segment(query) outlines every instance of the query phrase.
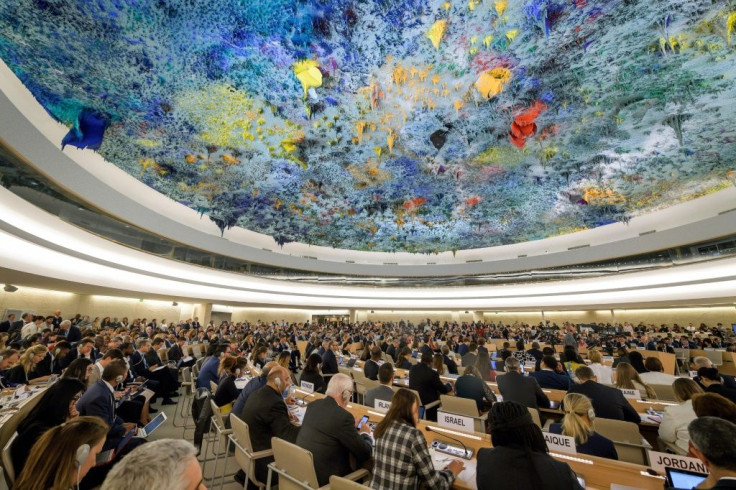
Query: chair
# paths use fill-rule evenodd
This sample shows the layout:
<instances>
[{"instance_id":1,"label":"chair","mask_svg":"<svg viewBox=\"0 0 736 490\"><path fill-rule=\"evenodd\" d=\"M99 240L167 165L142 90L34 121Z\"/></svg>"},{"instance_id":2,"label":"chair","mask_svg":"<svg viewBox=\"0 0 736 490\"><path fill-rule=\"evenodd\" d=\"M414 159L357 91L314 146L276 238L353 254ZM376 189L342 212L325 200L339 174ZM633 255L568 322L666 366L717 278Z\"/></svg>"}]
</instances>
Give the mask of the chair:
<instances>
[{"instance_id":1,"label":"chair","mask_svg":"<svg viewBox=\"0 0 736 490\"><path fill-rule=\"evenodd\" d=\"M216 393L218 386L214 381L210 381L209 386L210 384L210 390L213 395Z\"/></svg>"},{"instance_id":2,"label":"chair","mask_svg":"<svg viewBox=\"0 0 736 490\"><path fill-rule=\"evenodd\" d=\"M168 349L164 347L159 349L158 349L157 353L159 357L164 363L168 362Z\"/></svg>"},{"instance_id":3,"label":"chair","mask_svg":"<svg viewBox=\"0 0 736 490\"><path fill-rule=\"evenodd\" d=\"M202 358L202 354L201 345L199 344L192 344L191 346L193 358L194 357L198 359Z\"/></svg>"},{"instance_id":4,"label":"chair","mask_svg":"<svg viewBox=\"0 0 736 490\"><path fill-rule=\"evenodd\" d=\"M476 402L472 399L459 397L450 395L440 395L440 400L442 407L442 411L460 415L473 417L474 421L474 431L485 433L486 431L485 426L488 416L488 412L481 415L479 415Z\"/></svg>"},{"instance_id":5,"label":"chair","mask_svg":"<svg viewBox=\"0 0 736 490\"><path fill-rule=\"evenodd\" d=\"M530 414L531 414L533 422L541 429L542 428L541 419L539 413L540 412L536 409L527 407Z\"/></svg>"},{"instance_id":6,"label":"chair","mask_svg":"<svg viewBox=\"0 0 736 490\"><path fill-rule=\"evenodd\" d=\"M260 459L273 456L273 449L254 452L251 442L249 430L249 426L241 419L235 415L231 415L230 420L232 429L232 433L228 437L228 442L233 444L235 448L234 458L239 467L244 471L246 476L244 488L247 488L248 479L253 484L260 489L264 489L266 485L256 479L255 472L255 462Z\"/></svg>"},{"instance_id":7,"label":"chair","mask_svg":"<svg viewBox=\"0 0 736 490\"><path fill-rule=\"evenodd\" d=\"M191 373L191 368L187 367L181 369L182 381L181 385L184 393L178 398L177 405L172 424L176 427L184 428L185 430L188 428L195 428L194 424L189 424L187 420L191 414L191 400L196 390L196 386ZM184 423L177 423L177 417L180 419L184 419Z\"/></svg>"},{"instance_id":8,"label":"chair","mask_svg":"<svg viewBox=\"0 0 736 490\"><path fill-rule=\"evenodd\" d=\"M716 368L720 367L723 363L723 356L722 351L715 350L711 351L704 351L706 357L711 360L711 361Z\"/></svg>"},{"instance_id":9,"label":"chair","mask_svg":"<svg viewBox=\"0 0 736 490\"><path fill-rule=\"evenodd\" d=\"M269 465L269 469L266 488L271 489L273 471L279 475L278 490L288 490L309 489L316 490L320 488L326 489L330 486L319 487L317 480L312 453L296 445L275 437L271 439L275 461ZM349 474L344 477L350 480L357 480L365 477L369 474L367 470L361 469Z\"/></svg>"},{"instance_id":10,"label":"chair","mask_svg":"<svg viewBox=\"0 0 736 490\"><path fill-rule=\"evenodd\" d=\"M13 434L5 445L2 450L2 464L5 469L6 478L11 488L14 484L16 475L15 475L11 452L11 447L18 435L15 431Z\"/></svg>"},{"instance_id":11,"label":"chair","mask_svg":"<svg viewBox=\"0 0 736 490\"><path fill-rule=\"evenodd\" d=\"M210 433L214 427L215 434L206 440L209 447L209 439L214 439L212 451L214 455L214 469L211 477L205 477L205 468L207 461L212 460L207 458L207 448L204 449L203 454L205 458L202 467L203 478L210 480L213 487L217 476L217 468L220 456L224 452L223 456L225 461L223 467L222 482L229 475L225 475L227 464L228 453L227 450L229 445L227 437L233 432L232 429L227 429L220 409L215 403L213 399L210 400L212 415L210 422Z\"/></svg>"},{"instance_id":12,"label":"chair","mask_svg":"<svg viewBox=\"0 0 736 490\"><path fill-rule=\"evenodd\" d=\"M422 418L426 420L427 411L430 409L441 405L441 400L437 400L426 405L422 403L419 393L415 390L409 388L405 388L413 393L416 397L418 401L420 407L424 407L424 413Z\"/></svg>"},{"instance_id":13,"label":"chair","mask_svg":"<svg viewBox=\"0 0 736 490\"><path fill-rule=\"evenodd\" d=\"M600 418L595 418L593 427L595 431L601 435L613 441L620 460L642 465L648 465L648 459L647 450L652 449L651 445L641 436L638 425L632 422Z\"/></svg>"},{"instance_id":14,"label":"chair","mask_svg":"<svg viewBox=\"0 0 736 490\"><path fill-rule=\"evenodd\" d=\"M675 367L677 376L683 372L688 373L689 369L690 357L690 353L689 349L679 348L675 348L676 362Z\"/></svg>"},{"instance_id":15,"label":"chair","mask_svg":"<svg viewBox=\"0 0 736 490\"><path fill-rule=\"evenodd\" d=\"M672 385L662 384L650 384L649 386L655 391L658 400L669 401L677 401L675 395L674 390Z\"/></svg>"},{"instance_id":16,"label":"chair","mask_svg":"<svg viewBox=\"0 0 736 490\"><path fill-rule=\"evenodd\" d=\"M340 476L334 475L330 477L329 483L330 490L365 490L367 487L356 482Z\"/></svg>"}]
</instances>

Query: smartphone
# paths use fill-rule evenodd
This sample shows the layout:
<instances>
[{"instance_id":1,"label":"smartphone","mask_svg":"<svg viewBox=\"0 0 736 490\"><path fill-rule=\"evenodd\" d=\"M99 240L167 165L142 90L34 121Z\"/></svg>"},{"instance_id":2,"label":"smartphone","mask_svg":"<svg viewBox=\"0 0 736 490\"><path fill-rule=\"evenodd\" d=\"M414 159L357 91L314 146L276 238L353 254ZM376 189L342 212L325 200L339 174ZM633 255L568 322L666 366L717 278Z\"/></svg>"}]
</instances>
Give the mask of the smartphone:
<instances>
[{"instance_id":1,"label":"smartphone","mask_svg":"<svg viewBox=\"0 0 736 490\"><path fill-rule=\"evenodd\" d=\"M111 462L113 458L115 453L115 449L110 449L99 453L96 458L96 466L99 466L107 464Z\"/></svg>"},{"instance_id":2,"label":"smartphone","mask_svg":"<svg viewBox=\"0 0 736 490\"><path fill-rule=\"evenodd\" d=\"M357 429L360 430L365 423L369 420L369 417L366 415L364 415L358 423L357 425Z\"/></svg>"}]
</instances>

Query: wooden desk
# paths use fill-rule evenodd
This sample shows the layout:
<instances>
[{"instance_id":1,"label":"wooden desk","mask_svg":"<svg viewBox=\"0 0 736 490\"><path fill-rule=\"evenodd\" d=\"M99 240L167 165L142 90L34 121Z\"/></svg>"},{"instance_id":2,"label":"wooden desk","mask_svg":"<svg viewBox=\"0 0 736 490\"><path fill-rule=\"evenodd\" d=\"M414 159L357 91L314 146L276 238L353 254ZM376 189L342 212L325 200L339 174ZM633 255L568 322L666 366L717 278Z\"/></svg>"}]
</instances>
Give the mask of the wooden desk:
<instances>
[{"instance_id":1,"label":"wooden desk","mask_svg":"<svg viewBox=\"0 0 736 490\"><path fill-rule=\"evenodd\" d=\"M664 482L662 478L652 477L646 473L646 467L639 465L585 455L567 455L551 453L553 457L570 465L573 471L585 479L587 488L606 490L610 488L610 484L614 483L649 490L661 490ZM471 460L463 460L466 467L456 480L453 488L460 490L473 490L477 488L475 478L475 470L477 463L477 451L482 448L492 447L490 435L481 433L466 434L461 432L451 431L448 435L461 440L469 448L473 448L474 454ZM429 446L435 439L455 445L458 443L443 437L443 432L448 430L433 422L420 421L418 427L424 435ZM370 422L379 422L385 415L368 407L351 402L346 408L358 419L367 414ZM296 388L297 396L302 397L308 402L325 397L318 393L313 394ZM448 456L440 453L434 457L438 467L445 466ZM437 431L427 431L427 427L431 427Z\"/></svg>"},{"instance_id":2,"label":"wooden desk","mask_svg":"<svg viewBox=\"0 0 736 490\"><path fill-rule=\"evenodd\" d=\"M734 376L736 373L736 353L732 352L723 352L723 363L719 370L721 373Z\"/></svg>"},{"instance_id":3,"label":"wooden desk","mask_svg":"<svg viewBox=\"0 0 736 490\"><path fill-rule=\"evenodd\" d=\"M657 357L662 363L664 368L664 372L670 374L675 375L676 355L664 352L645 350L638 350L642 355L645 359L649 357Z\"/></svg>"}]
</instances>

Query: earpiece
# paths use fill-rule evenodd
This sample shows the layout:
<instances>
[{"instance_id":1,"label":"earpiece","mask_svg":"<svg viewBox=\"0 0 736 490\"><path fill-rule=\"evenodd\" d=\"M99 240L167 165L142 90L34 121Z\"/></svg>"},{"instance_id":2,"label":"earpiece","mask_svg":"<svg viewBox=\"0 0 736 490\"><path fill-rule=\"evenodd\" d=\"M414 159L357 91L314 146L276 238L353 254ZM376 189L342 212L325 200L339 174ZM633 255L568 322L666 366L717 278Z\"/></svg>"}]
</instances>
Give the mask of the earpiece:
<instances>
[{"instance_id":1,"label":"earpiece","mask_svg":"<svg viewBox=\"0 0 736 490\"><path fill-rule=\"evenodd\" d=\"M90 452L90 444L83 444L78 448L76 452L75 463L75 467L80 468L84 464L88 457Z\"/></svg>"},{"instance_id":2,"label":"earpiece","mask_svg":"<svg viewBox=\"0 0 736 490\"><path fill-rule=\"evenodd\" d=\"M282 382L280 378L278 377L277 376L274 380L274 383L279 390L282 388Z\"/></svg>"},{"instance_id":3,"label":"earpiece","mask_svg":"<svg viewBox=\"0 0 736 490\"><path fill-rule=\"evenodd\" d=\"M121 375L118 375L116 378L115 383L116 385L122 383L124 379L125 378Z\"/></svg>"},{"instance_id":4,"label":"earpiece","mask_svg":"<svg viewBox=\"0 0 736 490\"><path fill-rule=\"evenodd\" d=\"M588 411L588 417L590 421L593 421L595 418L595 412L593 408L591 407Z\"/></svg>"},{"instance_id":5,"label":"earpiece","mask_svg":"<svg viewBox=\"0 0 736 490\"><path fill-rule=\"evenodd\" d=\"M235 372L236 376L238 376L242 373L241 372L240 368L236 368Z\"/></svg>"},{"instance_id":6,"label":"earpiece","mask_svg":"<svg viewBox=\"0 0 736 490\"><path fill-rule=\"evenodd\" d=\"M344 390L342 393L342 399L344 404L346 404L350 401L351 395L350 391L348 390Z\"/></svg>"}]
</instances>

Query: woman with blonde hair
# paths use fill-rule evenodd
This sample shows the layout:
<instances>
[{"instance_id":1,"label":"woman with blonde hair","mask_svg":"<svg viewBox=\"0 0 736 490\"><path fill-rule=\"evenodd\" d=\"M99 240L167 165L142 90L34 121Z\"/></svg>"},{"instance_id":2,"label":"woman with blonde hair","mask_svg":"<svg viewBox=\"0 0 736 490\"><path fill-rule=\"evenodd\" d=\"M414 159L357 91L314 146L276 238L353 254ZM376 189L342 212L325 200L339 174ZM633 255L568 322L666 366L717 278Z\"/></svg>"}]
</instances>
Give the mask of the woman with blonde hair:
<instances>
[{"instance_id":1,"label":"woman with blonde hair","mask_svg":"<svg viewBox=\"0 0 736 490\"><path fill-rule=\"evenodd\" d=\"M590 398L578 393L568 393L563 399L562 407L565 413L562 423L551 424L549 429L551 433L574 437L578 453L618 460L618 456L613 442L601 435L595 432L593 425L595 414Z\"/></svg>"},{"instance_id":2,"label":"woman with blonde hair","mask_svg":"<svg viewBox=\"0 0 736 490\"><path fill-rule=\"evenodd\" d=\"M613 383L612 375L613 371L611 367L602 364L602 354L595 348L588 351L588 359L592 362L588 366L595 374L599 383L607 385L612 385Z\"/></svg>"},{"instance_id":3,"label":"woman with blonde hair","mask_svg":"<svg viewBox=\"0 0 736 490\"><path fill-rule=\"evenodd\" d=\"M46 431L34 445L24 466L13 487L14 490L36 490L40 489L67 490L78 486L80 482L95 465L97 456L102 450L109 427L98 417L78 417Z\"/></svg>"},{"instance_id":4,"label":"woman with blonde hair","mask_svg":"<svg viewBox=\"0 0 736 490\"><path fill-rule=\"evenodd\" d=\"M35 376L35 366L44 359L49 349L45 345L37 344L27 349L20 357L18 362L8 373L7 379L10 383L21 384L29 384L31 381L40 382L47 380L50 376Z\"/></svg>"},{"instance_id":5,"label":"woman with blonde hair","mask_svg":"<svg viewBox=\"0 0 736 490\"><path fill-rule=\"evenodd\" d=\"M638 390L643 397L650 399L656 399L657 397L653 389L646 384L640 377L638 373L631 364L623 362L617 365L616 370L616 376L615 387L621 389L633 389Z\"/></svg>"},{"instance_id":6,"label":"woman with blonde hair","mask_svg":"<svg viewBox=\"0 0 736 490\"><path fill-rule=\"evenodd\" d=\"M662 420L658 432L660 439L670 445L670 448L674 450L673 446L677 446L679 454L687 454L690 438L688 430L689 423L697 417L693 407L693 396L704 392L696 382L689 378L678 378L672 385L676 400L681 403L678 405L666 406Z\"/></svg>"},{"instance_id":7,"label":"woman with blonde hair","mask_svg":"<svg viewBox=\"0 0 736 490\"><path fill-rule=\"evenodd\" d=\"M432 362L432 367L440 376L444 376L446 373L446 367L442 355L438 354L434 354Z\"/></svg>"}]
</instances>

